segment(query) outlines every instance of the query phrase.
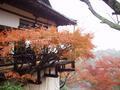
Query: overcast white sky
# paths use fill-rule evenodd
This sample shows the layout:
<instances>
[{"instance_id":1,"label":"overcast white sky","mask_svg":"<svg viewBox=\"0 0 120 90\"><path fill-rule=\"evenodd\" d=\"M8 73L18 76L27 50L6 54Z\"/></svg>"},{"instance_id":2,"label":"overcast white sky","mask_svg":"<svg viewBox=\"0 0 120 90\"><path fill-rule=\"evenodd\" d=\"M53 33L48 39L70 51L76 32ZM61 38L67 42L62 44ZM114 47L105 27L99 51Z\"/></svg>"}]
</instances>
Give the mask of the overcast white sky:
<instances>
[{"instance_id":1,"label":"overcast white sky","mask_svg":"<svg viewBox=\"0 0 120 90\"><path fill-rule=\"evenodd\" d=\"M101 50L110 49L115 49L120 50L120 40L119 42L120 36L120 31L115 30L110 28L109 26L105 24L101 24L99 18L98 20L95 16L94 17L88 9L86 5L82 2L79 1L81 0L50 0L52 7L59 12L66 16L70 18L76 19L78 21L78 25L80 28L86 32L90 32L94 34L94 37L93 42L96 47L95 51L96 50L100 50L103 49ZM96 11L103 15L110 20L116 16L112 17L111 13L114 12L103 2L101 1L103 0L90 0L94 7ZM120 1L120 0L117 0L119 1Z\"/></svg>"}]
</instances>

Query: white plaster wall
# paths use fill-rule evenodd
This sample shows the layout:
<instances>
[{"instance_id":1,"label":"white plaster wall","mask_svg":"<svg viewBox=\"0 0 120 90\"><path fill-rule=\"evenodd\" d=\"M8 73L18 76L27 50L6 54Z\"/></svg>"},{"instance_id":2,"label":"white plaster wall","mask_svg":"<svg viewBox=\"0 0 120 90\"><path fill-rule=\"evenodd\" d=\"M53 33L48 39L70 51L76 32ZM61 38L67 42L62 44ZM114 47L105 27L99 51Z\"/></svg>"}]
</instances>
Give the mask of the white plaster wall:
<instances>
[{"instance_id":1,"label":"white plaster wall","mask_svg":"<svg viewBox=\"0 0 120 90\"><path fill-rule=\"evenodd\" d=\"M9 5L7 4L1 4L0 7L7 10L14 12L19 14L30 18L35 19L35 18L32 13L27 12L17 8ZM54 25L56 25L55 22L51 21L52 20L48 20L44 18L39 17L38 20L42 22L47 23ZM33 20L25 19L27 18L19 17L21 18L29 21L34 22ZM38 13L40 13L39 11Z\"/></svg>"},{"instance_id":2,"label":"white plaster wall","mask_svg":"<svg viewBox=\"0 0 120 90\"><path fill-rule=\"evenodd\" d=\"M60 89L59 84L59 76L58 78L54 78L48 77L42 81L42 84L38 85L32 84L28 84L26 87L25 85L25 90L60 90L59 87Z\"/></svg>"},{"instance_id":3,"label":"white plaster wall","mask_svg":"<svg viewBox=\"0 0 120 90\"><path fill-rule=\"evenodd\" d=\"M19 19L20 21L19 16L14 15L4 11L0 10L0 25L3 25L17 28L19 25Z\"/></svg>"}]
</instances>

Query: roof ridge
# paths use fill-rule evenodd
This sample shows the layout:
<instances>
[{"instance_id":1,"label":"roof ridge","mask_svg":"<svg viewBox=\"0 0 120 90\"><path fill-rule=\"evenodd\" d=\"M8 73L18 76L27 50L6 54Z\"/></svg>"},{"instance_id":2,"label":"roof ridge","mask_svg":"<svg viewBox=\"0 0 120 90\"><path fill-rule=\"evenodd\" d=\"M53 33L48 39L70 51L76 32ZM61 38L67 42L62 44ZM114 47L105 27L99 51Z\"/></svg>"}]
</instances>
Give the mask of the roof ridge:
<instances>
[{"instance_id":1,"label":"roof ridge","mask_svg":"<svg viewBox=\"0 0 120 90\"><path fill-rule=\"evenodd\" d=\"M37 0L37 1L42 3L50 7L52 7L49 1L50 0L44 1L46 0ZM48 2L47 3L47 1L48 1Z\"/></svg>"},{"instance_id":2,"label":"roof ridge","mask_svg":"<svg viewBox=\"0 0 120 90\"><path fill-rule=\"evenodd\" d=\"M57 13L62 16L66 19L68 20L68 19L76 23L76 20L70 18L65 15L60 13L45 3L40 0L37 0L39 3L50 9L54 12Z\"/></svg>"}]
</instances>

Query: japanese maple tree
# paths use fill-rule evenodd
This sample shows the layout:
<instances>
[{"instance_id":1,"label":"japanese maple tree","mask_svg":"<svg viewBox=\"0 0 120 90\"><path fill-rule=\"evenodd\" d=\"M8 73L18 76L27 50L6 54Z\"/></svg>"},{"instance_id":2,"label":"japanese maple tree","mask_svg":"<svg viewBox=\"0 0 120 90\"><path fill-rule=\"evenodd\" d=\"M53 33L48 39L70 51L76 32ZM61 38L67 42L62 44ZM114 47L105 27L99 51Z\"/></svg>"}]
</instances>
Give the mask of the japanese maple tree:
<instances>
[{"instance_id":1,"label":"japanese maple tree","mask_svg":"<svg viewBox=\"0 0 120 90\"><path fill-rule=\"evenodd\" d=\"M16 29L4 30L0 32L0 56L8 59L5 60L9 60L11 61L13 60L11 56L11 51L13 51L14 53L15 47L15 46L19 46L21 44L18 42L23 42L27 44L29 43L30 46L34 51L37 58L39 54L40 56L41 54L45 48L50 50L47 52L60 52L56 55L60 58L58 59L63 59L63 58L67 60L78 60L80 58L88 58L93 57L92 50L94 47L94 46L91 41L93 37L92 36L92 35L88 33L89 34L83 34L79 31L81 30L77 30L72 33L68 32L69 31L58 32L56 28L54 27L49 28L51 29L45 30L41 28L22 29ZM26 74L21 76L14 72L9 72L5 74L7 78L11 77L11 78L13 77L21 79L22 77L26 77L28 75ZM31 79L34 81L32 77ZM28 76L31 77L33 76ZM24 49L23 50L24 52Z\"/></svg>"}]
</instances>

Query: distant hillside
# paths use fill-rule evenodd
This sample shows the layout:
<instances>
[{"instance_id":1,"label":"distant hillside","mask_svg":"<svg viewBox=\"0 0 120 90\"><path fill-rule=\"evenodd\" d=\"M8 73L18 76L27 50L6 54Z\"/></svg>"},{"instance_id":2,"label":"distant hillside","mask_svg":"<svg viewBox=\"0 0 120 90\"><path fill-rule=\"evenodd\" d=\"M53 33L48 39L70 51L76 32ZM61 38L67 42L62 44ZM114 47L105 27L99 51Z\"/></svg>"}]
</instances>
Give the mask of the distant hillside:
<instances>
[{"instance_id":1,"label":"distant hillside","mask_svg":"<svg viewBox=\"0 0 120 90\"><path fill-rule=\"evenodd\" d=\"M116 57L120 57L120 51L118 50L112 49L109 49L105 50L99 50L95 52L94 51L94 55L98 58L100 58L104 56L109 56Z\"/></svg>"},{"instance_id":2,"label":"distant hillside","mask_svg":"<svg viewBox=\"0 0 120 90\"><path fill-rule=\"evenodd\" d=\"M87 63L92 64L90 65L95 65L95 61L100 59L101 58L105 56L119 57L120 57L120 51L112 49L108 49L106 50L102 50L96 51L94 52L95 58L88 60L87 59ZM76 82L73 87L73 85L71 86L72 85L68 85L68 89L69 88L68 90L86 90L85 88L81 88L79 84ZM80 65L81 63L81 61L77 61L76 66L76 67ZM76 77L76 75L79 75L77 74L73 76Z\"/></svg>"}]
</instances>

